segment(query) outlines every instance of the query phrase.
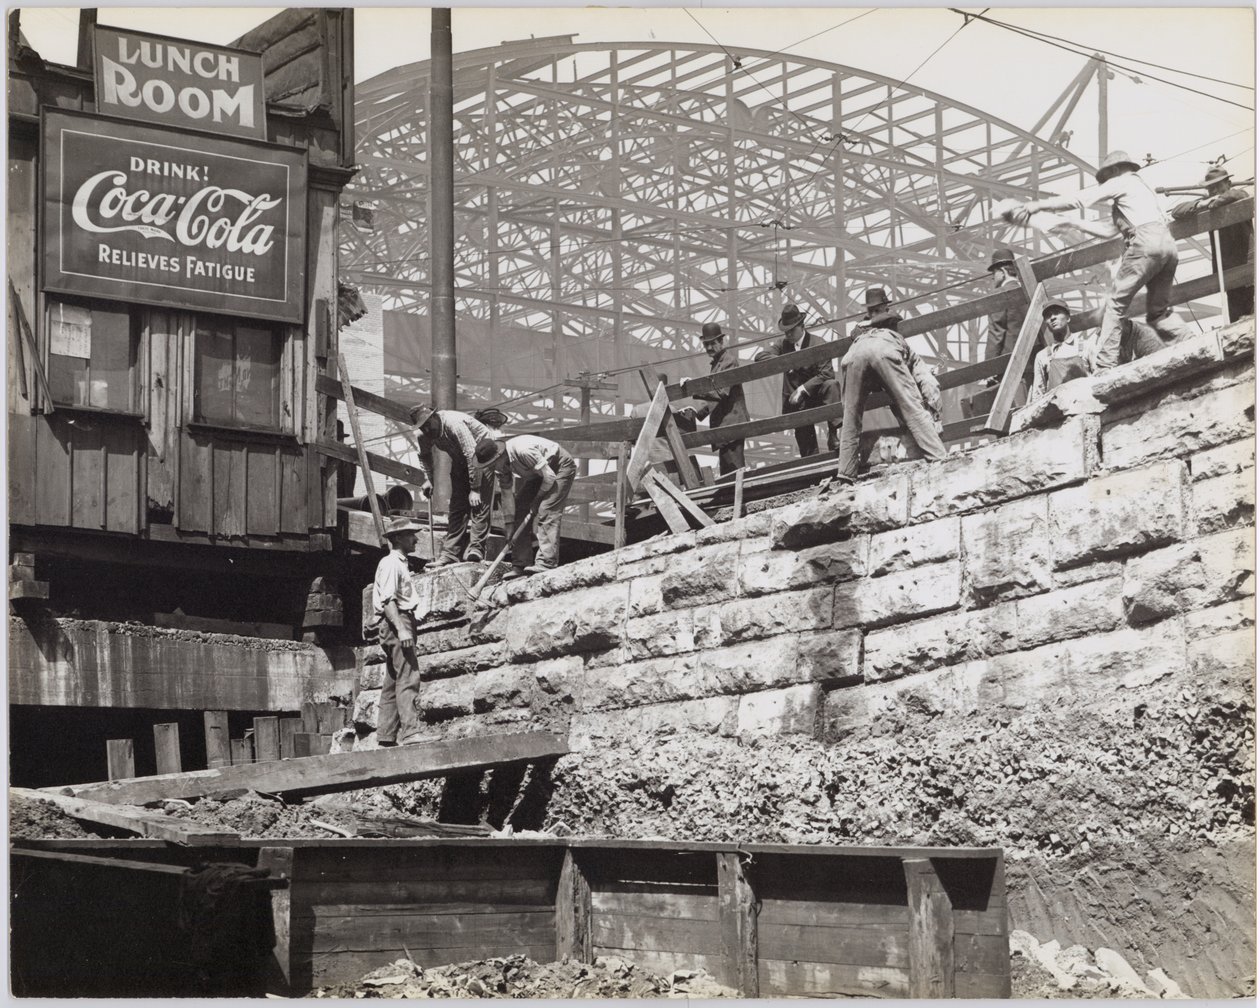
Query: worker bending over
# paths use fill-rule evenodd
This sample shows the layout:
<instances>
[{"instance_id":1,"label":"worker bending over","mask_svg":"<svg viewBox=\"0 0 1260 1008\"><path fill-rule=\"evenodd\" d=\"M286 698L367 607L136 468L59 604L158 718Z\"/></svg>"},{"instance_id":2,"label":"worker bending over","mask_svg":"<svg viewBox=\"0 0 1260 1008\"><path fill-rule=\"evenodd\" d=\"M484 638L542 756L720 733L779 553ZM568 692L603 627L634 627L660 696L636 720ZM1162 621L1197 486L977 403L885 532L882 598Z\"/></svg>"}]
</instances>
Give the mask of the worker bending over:
<instances>
[{"instance_id":1,"label":"worker bending over","mask_svg":"<svg viewBox=\"0 0 1260 1008\"><path fill-rule=\"evenodd\" d=\"M824 360L787 371L782 376L782 411L784 415L840 402L840 389L830 360ZM806 330L804 314L794 305L786 305L778 323L784 334L783 340L771 348L760 350L754 357L755 362L805 349L816 344L816 339ZM801 458L816 454L818 450L815 426L811 424L793 430ZM839 420L828 420L828 449L833 451L837 448Z\"/></svg>"},{"instance_id":2,"label":"worker bending over","mask_svg":"<svg viewBox=\"0 0 1260 1008\"><path fill-rule=\"evenodd\" d=\"M533 531L523 531L512 543L512 578L556 568L559 561L559 535L561 514L576 475L576 465L570 454L555 442L533 435L518 435L505 441L481 440L475 448L476 465L486 473L497 476L504 491L512 494L514 501L514 530L529 518L531 507L538 505ZM537 557L531 564L535 551L535 534L537 545Z\"/></svg>"},{"instance_id":3,"label":"worker bending over","mask_svg":"<svg viewBox=\"0 0 1260 1008\"><path fill-rule=\"evenodd\" d=\"M424 474L426 483L419 489L427 500L432 494L433 448L438 447L451 459L450 472L451 490L447 514L447 528L439 557L429 565L431 569L462 561L481 562L485 555L485 542L489 531L492 483L489 474L475 467L474 455L477 442L492 436L488 428L472 416L456 410L434 410L430 405L417 405L409 413L416 430L419 447L418 467Z\"/></svg>"},{"instance_id":4,"label":"worker bending over","mask_svg":"<svg viewBox=\"0 0 1260 1008\"><path fill-rule=\"evenodd\" d=\"M922 455L932 460L943 460L947 454L938 430L941 401L939 384L928 368L896 330L901 318L889 310L886 296L879 287L867 291L867 318L855 327L853 343L841 361L841 379L844 410L839 442L839 477L851 481L857 476L863 413L868 395L881 388L888 393L891 407L902 427L910 433Z\"/></svg>"},{"instance_id":5,"label":"worker bending over","mask_svg":"<svg viewBox=\"0 0 1260 1008\"><path fill-rule=\"evenodd\" d=\"M1191 336L1193 331L1171 313L1170 300L1179 254L1168 228L1168 219L1154 190L1138 175L1140 166L1124 152L1109 153L1095 175L1098 185L1064 197L1024 202L1012 213L1013 222L1026 226L1031 215L1039 211L1077 210L1083 212L1086 206L1102 203L1110 204L1113 221L1124 236L1126 246L1106 301L1101 327L1096 370L1106 370L1119 364L1122 335L1121 319L1127 316L1135 296L1145 287L1147 295L1146 322L1170 343Z\"/></svg>"},{"instance_id":6,"label":"worker bending over","mask_svg":"<svg viewBox=\"0 0 1260 1008\"><path fill-rule=\"evenodd\" d=\"M386 669L378 704L377 743L382 747L396 746L401 730L401 744L409 745L420 741L420 716L417 708L420 686L420 678L415 647L415 620L418 597L412 582L407 556L414 551L421 525L404 516L388 519L384 533L390 545L389 551L378 563L372 589L373 617L368 627L377 629L378 641L384 653Z\"/></svg>"},{"instance_id":7,"label":"worker bending over","mask_svg":"<svg viewBox=\"0 0 1260 1008\"><path fill-rule=\"evenodd\" d=\"M693 420L707 419L710 429L747 422L750 418L746 406L742 384L735 384L713 392L695 393L693 398L705 401L699 408L687 407L679 412ZM726 335L719 323L711 322L703 325L701 332L701 343L710 360L710 376L739 367L739 361L726 348ZM745 467L744 450L744 439L740 439L716 445L720 476ZM688 379L684 378L680 383L680 389L686 396Z\"/></svg>"}]
</instances>

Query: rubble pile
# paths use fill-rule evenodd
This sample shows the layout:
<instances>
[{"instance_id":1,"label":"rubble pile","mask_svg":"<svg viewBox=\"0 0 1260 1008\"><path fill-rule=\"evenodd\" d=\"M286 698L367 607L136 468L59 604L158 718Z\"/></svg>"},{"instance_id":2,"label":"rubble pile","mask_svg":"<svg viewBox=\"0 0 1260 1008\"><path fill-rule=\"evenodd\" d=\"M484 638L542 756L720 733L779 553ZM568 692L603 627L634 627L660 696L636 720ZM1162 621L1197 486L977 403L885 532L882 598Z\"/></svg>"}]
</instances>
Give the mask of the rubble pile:
<instances>
[{"instance_id":1,"label":"rubble pile","mask_svg":"<svg viewBox=\"0 0 1260 1008\"><path fill-rule=\"evenodd\" d=\"M1019 999L1090 998L1188 999L1178 984L1159 968L1148 970L1143 980L1120 953L1104 947L1091 952L1079 944L1064 949L1058 941L1042 943L1025 931L1016 930L1011 933L1012 996Z\"/></svg>"},{"instance_id":2,"label":"rubble pile","mask_svg":"<svg viewBox=\"0 0 1260 1008\"><path fill-rule=\"evenodd\" d=\"M541 964L520 955L425 968L408 959L400 959L365 975L358 983L319 988L310 995L323 998L515 998L519 999L700 998L738 997L734 990L721 986L705 971L677 970L664 979L618 957L598 957L592 965L570 960Z\"/></svg>"},{"instance_id":3,"label":"rubble pile","mask_svg":"<svg viewBox=\"0 0 1260 1008\"><path fill-rule=\"evenodd\" d=\"M328 838L336 832L316 824L316 821L353 830L355 823L355 816L348 808L334 804L297 803L287 804L276 798L248 790L203 798L195 802L175 800L162 803L162 810L175 818L186 819L201 825L220 828L252 838Z\"/></svg>"},{"instance_id":4,"label":"rubble pile","mask_svg":"<svg viewBox=\"0 0 1260 1008\"><path fill-rule=\"evenodd\" d=\"M65 839L88 838L98 835L87 831L75 820L51 802L35 801L9 793L9 839Z\"/></svg>"}]
</instances>

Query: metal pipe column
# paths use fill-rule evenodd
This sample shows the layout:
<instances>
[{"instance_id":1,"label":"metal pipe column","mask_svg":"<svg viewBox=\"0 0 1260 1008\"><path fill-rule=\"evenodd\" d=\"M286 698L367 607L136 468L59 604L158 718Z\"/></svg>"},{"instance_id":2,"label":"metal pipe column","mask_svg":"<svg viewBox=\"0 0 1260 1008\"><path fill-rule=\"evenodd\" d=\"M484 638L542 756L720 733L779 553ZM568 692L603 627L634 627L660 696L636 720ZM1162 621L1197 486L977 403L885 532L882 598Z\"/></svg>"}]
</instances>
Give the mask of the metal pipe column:
<instances>
[{"instance_id":1,"label":"metal pipe column","mask_svg":"<svg viewBox=\"0 0 1260 1008\"><path fill-rule=\"evenodd\" d=\"M456 405L456 350L454 292L454 219L453 102L451 9L434 7L431 12L431 71L429 93L428 153L430 161L431 329L431 387L432 403L435 409L454 409ZM435 484L435 498L443 509L449 497L449 478L444 453L434 453L441 483Z\"/></svg>"}]
</instances>

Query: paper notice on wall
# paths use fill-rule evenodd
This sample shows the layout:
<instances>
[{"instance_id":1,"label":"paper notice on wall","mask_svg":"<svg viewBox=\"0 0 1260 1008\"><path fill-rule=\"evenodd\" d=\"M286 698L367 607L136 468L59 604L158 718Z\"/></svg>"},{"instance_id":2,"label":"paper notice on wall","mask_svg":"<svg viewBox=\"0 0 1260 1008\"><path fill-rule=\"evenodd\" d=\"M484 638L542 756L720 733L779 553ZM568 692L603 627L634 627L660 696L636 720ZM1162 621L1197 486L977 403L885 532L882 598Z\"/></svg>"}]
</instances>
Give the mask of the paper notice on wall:
<instances>
[{"instance_id":1,"label":"paper notice on wall","mask_svg":"<svg viewBox=\"0 0 1260 1008\"><path fill-rule=\"evenodd\" d=\"M89 310L79 306L56 303L50 309L51 322L50 327L50 352L57 355L87 359L91 358L91 314Z\"/></svg>"}]
</instances>

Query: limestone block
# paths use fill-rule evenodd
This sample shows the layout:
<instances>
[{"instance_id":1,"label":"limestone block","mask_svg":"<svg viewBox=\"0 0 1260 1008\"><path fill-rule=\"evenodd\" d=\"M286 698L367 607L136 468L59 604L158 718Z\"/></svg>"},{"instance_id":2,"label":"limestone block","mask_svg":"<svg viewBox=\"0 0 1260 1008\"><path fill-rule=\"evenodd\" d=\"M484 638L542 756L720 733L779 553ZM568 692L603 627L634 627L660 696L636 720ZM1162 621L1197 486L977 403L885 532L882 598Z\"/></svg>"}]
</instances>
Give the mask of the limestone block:
<instances>
[{"instance_id":1,"label":"limestone block","mask_svg":"<svg viewBox=\"0 0 1260 1008\"><path fill-rule=\"evenodd\" d=\"M871 535L867 567L869 576L880 576L922 565L953 559L959 556L961 523L959 517L947 517L939 520Z\"/></svg>"},{"instance_id":2,"label":"limestone block","mask_svg":"<svg viewBox=\"0 0 1260 1008\"><path fill-rule=\"evenodd\" d=\"M536 663L527 670L532 674L540 697L553 699L557 702L566 703L573 702L581 687L584 666L581 656L568 656Z\"/></svg>"},{"instance_id":3,"label":"limestone block","mask_svg":"<svg viewBox=\"0 0 1260 1008\"><path fill-rule=\"evenodd\" d=\"M1159 999L1190 999L1184 993L1178 984L1167 975L1164 970L1157 968L1152 970L1148 970L1146 974L1149 987Z\"/></svg>"},{"instance_id":4,"label":"limestone block","mask_svg":"<svg viewBox=\"0 0 1260 1008\"><path fill-rule=\"evenodd\" d=\"M1127 620L1133 624L1153 622L1196 608L1202 604L1208 588L1208 577L1198 547L1190 542L1156 550L1128 561L1124 566L1123 599Z\"/></svg>"},{"instance_id":5,"label":"limestone block","mask_svg":"<svg viewBox=\"0 0 1260 1008\"><path fill-rule=\"evenodd\" d=\"M798 734L814 736L822 705L822 687L814 684L795 686L745 695L740 698L737 710L736 730L739 738Z\"/></svg>"},{"instance_id":6,"label":"limestone block","mask_svg":"<svg viewBox=\"0 0 1260 1008\"><path fill-rule=\"evenodd\" d=\"M422 678L436 678L468 674L498 665L507 661L506 649L501 642L480 645L432 654L419 656L418 667Z\"/></svg>"},{"instance_id":7,"label":"limestone block","mask_svg":"<svg viewBox=\"0 0 1260 1008\"><path fill-rule=\"evenodd\" d=\"M425 619L440 614L459 613L467 607L469 602L468 593L480 576L482 569L480 565L471 563L459 563L443 567L429 573L413 574L412 580L419 602L417 609L418 618Z\"/></svg>"},{"instance_id":8,"label":"limestone block","mask_svg":"<svg viewBox=\"0 0 1260 1008\"><path fill-rule=\"evenodd\" d=\"M837 628L860 626L872 628L932 614L954 608L960 604L962 592L961 563L955 560L899 572L878 578L869 578L853 583L842 583L836 587L833 624Z\"/></svg>"},{"instance_id":9,"label":"limestone block","mask_svg":"<svg viewBox=\"0 0 1260 1008\"><path fill-rule=\"evenodd\" d=\"M461 676L427 681L421 684L418 705L425 722L433 724L472 714L474 709L476 675Z\"/></svg>"},{"instance_id":10,"label":"limestone block","mask_svg":"<svg viewBox=\"0 0 1260 1008\"><path fill-rule=\"evenodd\" d=\"M569 738L571 750L577 752L603 746L606 742L630 738L640 741L647 737L689 733L734 736L736 728L738 699L734 697L715 697L700 700L657 704L623 710L574 715L571 721Z\"/></svg>"},{"instance_id":11,"label":"limestone block","mask_svg":"<svg viewBox=\"0 0 1260 1008\"><path fill-rule=\"evenodd\" d=\"M536 683L531 666L509 665L482 671L472 676L473 686L474 714L507 708L525 708L534 706L531 702L534 698Z\"/></svg>"},{"instance_id":12,"label":"limestone block","mask_svg":"<svg viewBox=\"0 0 1260 1008\"><path fill-rule=\"evenodd\" d=\"M1243 524L1254 525L1256 472L1253 468L1192 483L1190 490L1190 510L1193 526L1202 535Z\"/></svg>"},{"instance_id":13,"label":"limestone block","mask_svg":"<svg viewBox=\"0 0 1260 1008\"><path fill-rule=\"evenodd\" d=\"M835 484L821 495L777 510L772 521L770 538L775 549L797 549L829 542L842 541L862 533L883 531L906 524L909 477L902 471L852 485Z\"/></svg>"},{"instance_id":14,"label":"limestone block","mask_svg":"<svg viewBox=\"0 0 1260 1008\"><path fill-rule=\"evenodd\" d=\"M454 631L446 631L450 636L446 642L446 647L430 647L430 651L445 650L477 643L500 642L504 640L509 628L509 607L505 606L500 608L478 607L471 612L469 622L466 627L460 629L457 637Z\"/></svg>"},{"instance_id":15,"label":"limestone block","mask_svg":"<svg viewBox=\"0 0 1260 1008\"><path fill-rule=\"evenodd\" d=\"M862 633L857 630L841 630L799 635L795 637L795 672L798 682L815 681L830 687L860 682L863 674L861 661Z\"/></svg>"},{"instance_id":16,"label":"limestone block","mask_svg":"<svg viewBox=\"0 0 1260 1008\"><path fill-rule=\"evenodd\" d=\"M986 604L1000 598L1013 598L1037 593L1053 587L1053 561L1050 541L1048 495L1038 495L964 518L962 522L962 540L964 544L966 573L972 599L976 604Z\"/></svg>"},{"instance_id":17,"label":"limestone block","mask_svg":"<svg viewBox=\"0 0 1260 1008\"><path fill-rule=\"evenodd\" d=\"M742 540L767 536L770 530L773 515L770 509L745 516L737 520L720 522L696 531L696 546L702 546L735 540Z\"/></svg>"},{"instance_id":18,"label":"limestone block","mask_svg":"<svg viewBox=\"0 0 1260 1008\"><path fill-rule=\"evenodd\" d=\"M732 597L737 591L736 572L738 557L738 542L729 542L684 554L665 572L661 584L662 600L667 607L694 606Z\"/></svg>"},{"instance_id":19,"label":"limestone block","mask_svg":"<svg viewBox=\"0 0 1260 1008\"><path fill-rule=\"evenodd\" d=\"M828 586L804 591L788 592L756 599L741 599L697 609L694 623L695 643L698 648L713 648L736 642L758 639L788 633L830 628L833 594Z\"/></svg>"},{"instance_id":20,"label":"limestone block","mask_svg":"<svg viewBox=\"0 0 1260 1008\"><path fill-rule=\"evenodd\" d=\"M1191 642L1188 651L1199 694L1215 703L1249 704L1253 702L1253 689L1256 664L1255 635L1253 630L1245 629Z\"/></svg>"},{"instance_id":21,"label":"limestone block","mask_svg":"<svg viewBox=\"0 0 1260 1008\"><path fill-rule=\"evenodd\" d=\"M633 618L661 612L665 607L662 591L664 576L658 575L637 577L629 582L628 615Z\"/></svg>"},{"instance_id":22,"label":"limestone block","mask_svg":"<svg viewBox=\"0 0 1260 1008\"><path fill-rule=\"evenodd\" d=\"M1242 440L1204 450L1190 455L1188 459L1192 480L1203 480L1239 472L1255 468L1255 441L1251 437Z\"/></svg>"},{"instance_id":23,"label":"limestone block","mask_svg":"<svg viewBox=\"0 0 1260 1008\"><path fill-rule=\"evenodd\" d=\"M373 644L354 649L356 664L358 671L358 681L360 689L378 689L382 682L385 670L385 656L382 648L378 645Z\"/></svg>"},{"instance_id":24,"label":"limestone block","mask_svg":"<svg viewBox=\"0 0 1260 1008\"><path fill-rule=\"evenodd\" d=\"M1064 568L1157 547L1184 538L1188 472L1180 461L1169 461L1093 479L1081 486L1058 491L1050 495L1051 534L1056 568Z\"/></svg>"},{"instance_id":25,"label":"limestone block","mask_svg":"<svg viewBox=\"0 0 1260 1008\"><path fill-rule=\"evenodd\" d=\"M1078 482L1089 476L1096 469L1098 417L1083 416L1073 418L1057 428L1021 432L926 467L917 472L911 487L910 521L914 523L977 510L984 507Z\"/></svg>"},{"instance_id":26,"label":"limestone block","mask_svg":"<svg viewBox=\"0 0 1260 1008\"><path fill-rule=\"evenodd\" d=\"M1255 534L1252 528L1237 528L1201 537L1194 541L1200 552L1207 575L1208 589L1200 602L1201 606L1255 595Z\"/></svg>"},{"instance_id":27,"label":"limestone block","mask_svg":"<svg viewBox=\"0 0 1260 1008\"><path fill-rule=\"evenodd\" d=\"M694 548L696 544L696 533L693 531L679 534L659 534L641 542L625 546L616 552L618 567L633 564L649 558L671 554ZM622 576L619 572L618 577Z\"/></svg>"},{"instance_id":28,"label":"limestone block","mask_svg":"<svg viewBox=\"0 0 1260 1008\"><path fill-rule=\"evenodd\" d=\"M619 709L671 701L690 700L726 692L710 681L705 681L700 668L700 656L694 653L649 659L619 666L588 666L582 675L578 698L578 710L583 711Z\"/></svg>"},{"instance_id":29,"label":"limestone block","mask_svg":"<svg viewBox=\"0 0 1260 1008\"><path fill-rule=\"evenodd\" d=\"M1250 628L1255 626L1256 604L1253 596L1190 612L1184 617L1188 639L1193 641Z\"/></svg>"},{"instance_id":30,"label":"limestone block","mask_svg":"<svg viewBox=\"0 0 1260 1008\"><path fill-rule=\"evenodd\" d=\"M627 619L624 644L625 659L636 660L687 652L695 649L693 610L675 610L651 616Z\"/></svg>"},{"instance_id":31,"label":"limestone block","mask_svg":"<svg viewBox=\"0 0 1260 1008\"><path fill-rule=\"evenodd\" d=\"M582 652L603 650L617 646L621 640L627 607L628 588L623 582L586 590L578 594L545 598L515 606L508 610L506 645L512 661L520 662Z\"/></svg>"},{"instance_id":32,"label":"limestone block","mask_svg":"<svg viewBox=\"0 0 1260 1008\"><path fill-rule=\"evenodd\" d=\"M1089 582L1119 577L1122 573L1123 565L1121 561L1104 561L1084 566L1054 572L1054 582L1057 587L1068 587Z\"/></svg>"},{"instance_id":33,"label":"limestone block","mask_svg":"<svg viewBox=\"0 0 1260 1008\"><path fill-rule=\"evenodd\" d=\"M1255 435L1255 381L1251 380L1211 390L1192 398L1169 396L1149 408L1136 411L1103 424L1102 449L1103 462L1110 468L1127 468L1157 459L1185 455Z\"/></svg>"},{"instance_id":34,"label":"limestone block","mask_svg":"<svg viewBox=\"0 0 1260 1008\"><path fill-rule=\"evenodd\" d=\"M1223 358L1215 333L1207 333L1173 344L1147 356L1102 373L1092 379L1095 398L1108 405L1149 394L1161 388L1184 383L1195 374L1218 367Z\"/></svg>"},{"instance_id":35,"label":"limestone block","mask_svg":"<svg viewBox=\"0 0 1260 1008\"><path fill-rule=\"evenodd\" d=\"M1256 344L1255 331L1255 317L1230 324L1219 331L1217 335L1221 348L1222 356L1226 359L1241 357L1249 359L1254 357Z\"/></svg>"},{"instance_id":36,"label":"limestone block","mask_svg":"<svg viewBox=\"0 0 1260 1008\"><path fill-rule=\"evenodd\" d=\"M552 570L537 574L522 580L534 583L539 597L598 586L612 581L616 575L618 564L617 552L613 551L564 564Z\"/></svg>"},{"instance_id":37,"label":"limestone block","mask_svg":"<svg viewBox=\"0 0 1260 1008\"><path fill-rule=\"evenodd\" d=\"M1011 434L1030 429L1057 426L1070 417L1082 415L1095 415L1104 412L1106 406L1096 398L1093 392L1093 378L1083 377L1062 384L1044 395L1013 412L1009 428Z\"/></svg>"},{"instance_id":38,"label":"limestone block","mask_svg":"<svg viewBox=\"0 0 1260 1008\"><path fill-rule=\"evenodd\" d=\"M354 704L351 716L351 723L357 727L361 726L368 730L375 730L377 723L380 688L368 689L361 688L354 700Z\"/></svg>"},{"instance_id":39,"label":"limestone block","mask_svg":"<svg viewBox=\"0 0 1260 1008\"><path fill-rule=\"evenodd\" d=\"M861 577L866 572L866 556L869 539L866 535L845 542L825 544L799 551L785 551L765 550L746 556L741 552L738 565L738 581L740 592L747 596L756 596Z\"/></svg>"}]
</instances>

